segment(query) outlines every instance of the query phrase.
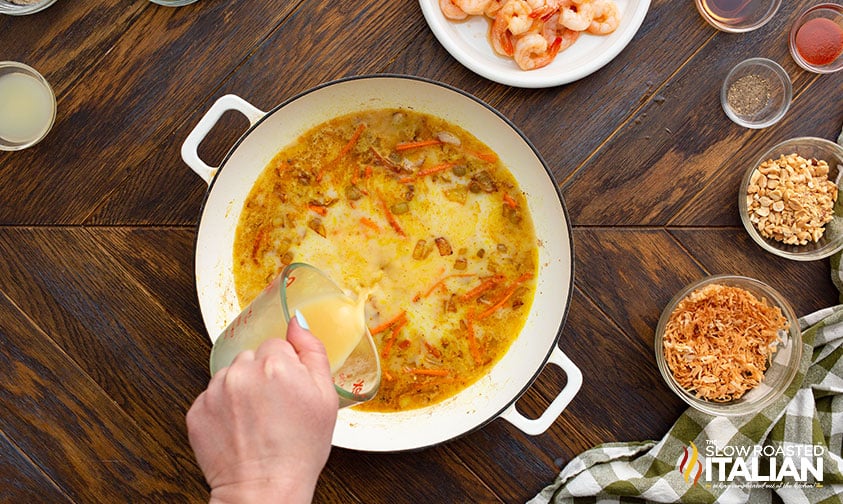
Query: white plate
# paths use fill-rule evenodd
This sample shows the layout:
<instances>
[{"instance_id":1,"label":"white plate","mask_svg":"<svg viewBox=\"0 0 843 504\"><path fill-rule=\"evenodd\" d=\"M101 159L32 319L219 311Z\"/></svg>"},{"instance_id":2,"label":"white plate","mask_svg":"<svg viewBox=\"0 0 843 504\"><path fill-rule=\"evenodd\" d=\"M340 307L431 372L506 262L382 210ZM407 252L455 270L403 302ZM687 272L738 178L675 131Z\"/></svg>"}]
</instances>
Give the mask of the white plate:
<instances>
[{"instance_id":1,"label":"white plate","mask_svg":"<svg viewBox=\"0 0 843 504\"><path fill-rule=\"evenodd\" d=\"M572 82L591 74L615 58L627 45L641 26L650 4L650 0L614 0L618 5L621 16L620 26L612 34L600 36L583 33L573 46L559 53L552 63L540 69L524 71L510 58L497 55L491 47L488 36L490 23L485 16L471 16L464 21L455 21L445 18L440 9L438 0L419 0L426 21L438 40L455 59L472 71L490 80L507 85L526 88L541 88L555 86Z\"/></svg>"}]
</instances>

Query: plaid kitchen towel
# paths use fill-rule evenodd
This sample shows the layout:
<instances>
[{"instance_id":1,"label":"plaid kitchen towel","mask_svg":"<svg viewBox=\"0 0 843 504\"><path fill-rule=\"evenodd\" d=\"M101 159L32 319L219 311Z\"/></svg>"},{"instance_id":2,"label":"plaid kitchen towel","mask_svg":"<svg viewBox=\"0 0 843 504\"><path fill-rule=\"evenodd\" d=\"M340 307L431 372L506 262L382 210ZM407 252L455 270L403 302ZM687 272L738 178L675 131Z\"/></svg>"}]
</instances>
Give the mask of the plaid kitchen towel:
<instances>
[{"instance_id":1,"label":"plaid kitchen towel","mask_svg":"<svg viewBox=\"0 0 843 504\"><path fill-rule=\"evenodd\" d=\"M843 460L841 456L843 435L843 304L813 313L799 320L803 334L803 352L799 372L782 398L757 414L740 417L711 416L688 408L661 441L603 444L584 452L568 463L553 483L541 491L529 504L653 502L717 503L772 503L774 492L786 503L843 503ZM838 254L832 261L834 282L843 293Z\"/></svg>"}]
</instances>

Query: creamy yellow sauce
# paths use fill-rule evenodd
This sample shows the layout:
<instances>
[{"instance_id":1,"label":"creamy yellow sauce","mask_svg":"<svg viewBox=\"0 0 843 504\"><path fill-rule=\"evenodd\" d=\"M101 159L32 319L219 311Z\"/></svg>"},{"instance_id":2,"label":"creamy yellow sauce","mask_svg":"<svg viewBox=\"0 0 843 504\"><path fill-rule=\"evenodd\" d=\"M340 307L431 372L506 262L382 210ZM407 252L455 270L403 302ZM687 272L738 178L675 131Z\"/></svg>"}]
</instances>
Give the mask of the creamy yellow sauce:
<instances>
[{"instance_id":1,"label":"creamy yellow sauce","mask_svg":"<svg viewBox=\"0 0 843 504\"><path fill-rule=\"evenodd\" d=\"M323 270L339 284L354 292L369 292L364 314L382 357L383 379L377 397L357 408L384 411L406 410L436 403L462 390L483 375L501 358L524 325L534 294L538 260L537 241L526 201L513 176L490 148L459 127L442 119L404 109L378 109L342 116L315 127L278 153L260 176L245 203L236 234L234 253L234 277L239 300L244 307L291 261L305 262Z\"/></svg>"},{"instance_id":2,"label":"creamy yellow sauce","mask_svg":"<svg viewBox=\"0 0 843 504\"><path fill-rule=\"evenodd\" d=\"M331 294L317 297L299 305L297 309L301 312L308 324L310 330L325 346L332 374L340 369L359 342L365 333L365 296L361 296L356 300L340 294Z\"/></svg>"}]
</instances>

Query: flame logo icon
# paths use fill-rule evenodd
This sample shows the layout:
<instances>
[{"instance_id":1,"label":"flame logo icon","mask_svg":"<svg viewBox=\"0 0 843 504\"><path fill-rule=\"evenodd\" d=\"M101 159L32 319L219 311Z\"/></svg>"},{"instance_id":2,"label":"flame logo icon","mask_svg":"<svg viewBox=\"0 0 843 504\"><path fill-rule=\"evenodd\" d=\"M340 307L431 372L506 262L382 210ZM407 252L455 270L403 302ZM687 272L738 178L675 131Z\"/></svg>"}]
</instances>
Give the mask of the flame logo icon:
<instances>
[{"instance_id":1,"label":"flame logo icon","mask_svg":"<svg viewBox=\"0 0 843 504\"><path fill-rule=\"evenodd\" d=\"M693 477L693 485L696 485L702 474L703 470L702 464L699 460L699 453L697 448L693 442L690 442L690 447L684 447L684 455L679 465L679 470L683 475L686 482L690 483Z\"/></svg>"}]
</instances>

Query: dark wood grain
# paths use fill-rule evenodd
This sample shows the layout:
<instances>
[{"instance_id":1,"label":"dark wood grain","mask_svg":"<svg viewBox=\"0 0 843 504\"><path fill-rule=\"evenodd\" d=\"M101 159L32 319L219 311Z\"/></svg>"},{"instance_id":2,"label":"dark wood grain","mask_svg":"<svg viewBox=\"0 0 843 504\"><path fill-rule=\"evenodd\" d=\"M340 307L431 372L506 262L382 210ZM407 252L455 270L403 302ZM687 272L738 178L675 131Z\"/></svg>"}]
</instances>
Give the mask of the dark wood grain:
<instances>
[{"instance_id":1,"label":"dark wood grain","mask_svg":"<svg viewBox=\"0 0 843 504\"><path fill-rule=\"evenodd\" d=\"M817 75L800 70L787 53L787 30L795 17L811 0L785 1L772 22L745 35L721 33L706 25L690 2L654 0L639 31L617 58L582 80L546 89L517 89L480 78L451 57L430 31L416 1L320 2L227 2L205 0L177 9L144 2L62 1L31 17L0 16L0 58L30 63L50 80L58 99L57 123L44 141L22 152L0 152L0 479L0 502L203 502L209 493L187 440L183 414L207 383L210 343L197 303L193 260L196 225L208 186L180 160L181 143L217 97L233 92L265 111L316 85L347 76L383 73L416 75L447 83L479 97L508 117L538 149L559 184L570 214L575 252L575 287L558 345L583 372L583 388L545 434L528 436L501 418L439 446L412 452L386 454L334 449L316 487L316 503L525 502L551 482L565 462L590 447L606 442L659 439L685 408L663 383L653 357L653 332L664 305L685 284L713 273L737 273L765 280L786 295L800 316L838 302L827 260L802 263L775 258L755 245L743 230L737 211L737 188L746 167L771 145L794 136L838 137L842 121L843 74ZM738 61L757 55L778 61L793 79L794 101L782 122L763 130L748 130L731 123L719 106L719 89L726 72ZM528 418L540 415L568 380L562 371L547 365L515 404ZM249 124L240 114L228 112L198 148L201 158L216 166Z\"/></svg>"},{"instance_id":2,"label":"dark wood grain","mask_svg":"<svg viewBox=\"0 0 843 504\"><path fill-rule=\"evenodd\" d=\"M112 394L108 394L66 354L50 336L37 327L6 298L0 299L0 332L3 336L3 351L0 355L1 383L0 400L9 407L0 419L0 429L30 458L39 465L61 491L77 501L88 502L105 501L110 502L165 498L169 500L187 502L191 495L201 494L203 487L198 478L186 476L186 470L196 473L189 460L170 448L166 440L157 440L138 426L144 419L132 416L115 404Z\"/></svg>"},{"instance_id":3,"label":"dark wood grain","mask_svg":"<svg viewBox=\"0 0 843 504\"><path fill-rule=\"evenodd\" d=\"M8 439L4 433L0 431L0 453L4 454L0 460L0 502L36 502L69 503L73 501L61 491L51 479L39 469L32 460Z\"/></svg>"}]
</instances>

